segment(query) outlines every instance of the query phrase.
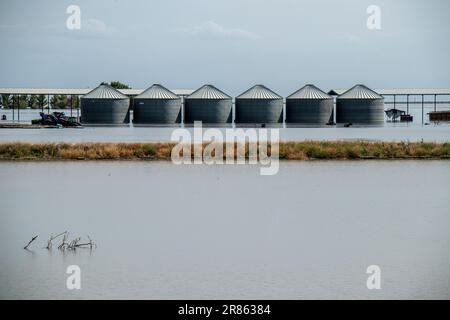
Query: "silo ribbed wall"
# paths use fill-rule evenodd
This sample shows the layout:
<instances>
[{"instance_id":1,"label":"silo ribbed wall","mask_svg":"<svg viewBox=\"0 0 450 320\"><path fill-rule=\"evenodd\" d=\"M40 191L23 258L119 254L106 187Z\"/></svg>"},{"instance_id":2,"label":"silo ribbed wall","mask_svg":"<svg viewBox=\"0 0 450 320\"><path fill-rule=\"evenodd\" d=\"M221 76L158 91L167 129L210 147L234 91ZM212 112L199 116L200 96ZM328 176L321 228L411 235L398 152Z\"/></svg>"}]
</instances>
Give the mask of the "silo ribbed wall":
<instances>
[{"instance_id":1,"label":"silo ribbed wall","mask_svg":"<svg viewBox=\"0 0 450 320\"><path fill-rule=\"evenodd\" d=\"M133 119L133 123L138 124L175 124L181 122L181 99L134 99Z\"/></svg>"},{"instance_id":2,"label":"silo ribbed wall","mask_svg":"<svg viewBox=\"0 0 450 320\"><path fill-rule=\"evenodd\" d=\"M323 125L328 123L332 118L334 104L332 99L286 99L286 123L297 123L312 124Z\"/></svg>"},{"instance_id":3,"label":"silo ribbed wall","mask_svg":"<svg viewBox=\"0 0 450 320\"><path fill-rule=\"evenodd\" d=\"M336 102L336 122L339 123L365 124L380 125L384 124L384 99L376 99L372 100L366 99L340 99L338 98Z\"/></svg>"},{"instance_id":4,"label":"silo ribbed wall","mask_svg":"<svg viewBox=\"0 0 450 320\"><path fill-rule=\"evenodd\" d=\"M235 106L235 123L246 123L250 124L257 123L281 123L283 119L282 117L283 107L283 99L272 99L268 100L264 99L236 99Z\"/></svg>"},{"instance_id":5,"label":"silo ribbed wall","mask_svg":"<svg viewBox=\"0 0 450 320\"><path fill-rule=\"evenodd\" d=\"M185 99L185 111L184 123L192 123L195 121L201 121L204 123L231 123L232 111L232 99Z\"/></svg>"},{"instance_id":6,"label":"silo ribbed wall","mask_svg":"<svg viewBox=\"0 0 450 320\"><path fill-rule=\"evenodd\" d=\"M81 98L81 119L82 123L89 124L118 124L129 123L129 99L85 99Z\"/></svg>"}]
</instances>

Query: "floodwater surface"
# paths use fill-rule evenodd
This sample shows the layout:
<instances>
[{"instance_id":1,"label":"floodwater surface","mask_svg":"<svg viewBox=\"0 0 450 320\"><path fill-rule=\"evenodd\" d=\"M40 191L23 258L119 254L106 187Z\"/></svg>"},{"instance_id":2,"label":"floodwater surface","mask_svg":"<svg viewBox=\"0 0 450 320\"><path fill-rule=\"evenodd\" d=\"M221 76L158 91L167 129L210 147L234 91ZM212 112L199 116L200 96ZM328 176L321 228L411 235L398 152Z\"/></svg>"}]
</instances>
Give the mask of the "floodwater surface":
<instances>
[{"instance_id":1,"label":"floodwater surface","mask_svg":"<svg viewBox=\"0 0 450 320\"><path fill-rule=\"evenodd\" d=\"M365 299L450 299L450 161L403 161L315 162L282 162L279 173L274 176L260 176L258 166L194 165L178 166L162 162L0 162L0 299L107 299L111 298L136 299ZM50 251L44 249L48 236L70 230L70 238L89 235L98 244L97 248L62 252L55 247ZM68 265L78 265L81 269L81 290L67 290L66 284ZM371 264L381 267L381 290L368 290L366 270ZM27 252L23 247L34 235L40 235Z\"/></svg>"},{"instance_id":2,"label":"floodwater surface","mask_svg":"<svg viewBox=\"0 0 450 320\"><path fill-rule=\"evenodd\" d=\"M314 127L304 127L284 125L280 128L280 137L282 141L305 140L354 140L411 141L446 142L450 140L450 124L446 122L423 125L417 121L413 123L386 123L380 127L369 127L353 126L349 128L332 126ZM76 128L52 129L0 129L0 142L69 142L73 143L78 142L147 142L170 141L173 131L180 126L172 127L157 126L149 127L139 127L131 125L112 127L103 126ZM21 110L21 121L29 123L34 118L39 118L39 110ZM447 106L438 106L438 110L449 110ZM10 112L12 110L0 110L0 114ZM224 135L225 137L225 128L219 128ZM189 130L192 136L194 131L191 126ZM69 110L59 110L69 114ZM12 119L10 114L7 119ZM73 115L77 115L74 110Z\"/></svg>"}]
</instances>

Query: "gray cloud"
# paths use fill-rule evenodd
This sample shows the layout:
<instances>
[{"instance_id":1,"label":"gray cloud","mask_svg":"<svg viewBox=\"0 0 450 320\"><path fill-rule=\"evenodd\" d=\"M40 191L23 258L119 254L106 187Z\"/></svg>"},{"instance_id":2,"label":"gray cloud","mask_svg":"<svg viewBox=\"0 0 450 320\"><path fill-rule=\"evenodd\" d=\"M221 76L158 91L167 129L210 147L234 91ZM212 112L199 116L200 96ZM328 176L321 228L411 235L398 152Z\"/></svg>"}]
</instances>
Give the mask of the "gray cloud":
<instances>
[{"instance_id":1,"label":"gray cloud","mask_svg":"<svg viewBox=\"0 0 450 320\"><path fill-rule=\"evenodd\" d=\"M442 40L448 38L450 23L446 16L450 8L450 0L400 0L378 0L376 4L382 8L382 30L373 31L366 28L368 2L357 0L346 0L344 5L336 0L206 0L136 1L76 0L81 9L81 30L66 29L67 5L72 2L48 0L0 0L0 37L3 41L0 53L0 86L38 86L84 87L98 83L102 79L118 79L138 88L153 82L161 82L172 88L194 88L205 82L212 82L225 91L237 94L254 82L264 83L282 94L289 94L307 81L325 89L336 87L350 87L359 81L373 87L446 87L450 85L450 42Z\"/></svg>"},{"instance_id":2,"label":"gray cloud","mask_svg":"<svg viewBox=\"0 0 450 320\"><path fill-rule=\"evenodd\" d=\"M103 21L98 19L92 18L87 19L81 19L80 29L68 30L65 24L50 24L43 27L43 31L49 34L60 36L69 37L92 38L97 38L116 37L121 35L121 32L114 27L108 25Z\"/></svg>"},{"instance_id":3,"label":"gray cloud","mask_svg":"<svg viewBox=\"0 0 450 320\"><path fill-rule=\"evenodd\" d=\"M70 36L93 37L111 37L120 36L121 32L114 27L108 25L100 19L89 18L91 19L81 19L81 25L79 30L68 30L65 23L55 24L49 24L42 26L38 26L27 24L0 24L0 33L2 36L6 36L26 34L31 32L42 33L51 35Z\"/></svg>"},{"instance_id":4,"label":"gray cloud","mask_svg":"<svg viewBox=\"0 0 450 320\"><path fill-rule=\"evenodd\" d=\"M246 39L260 39L261 36L250 31L244 29L234 28L228 28L224 27L213 21L207 21L199 25L188 28L177 29L177 32L183 35L191 36L198 37L196 36L203 37L223 38Z\"/></svg>"},{"instance_id":5,"label":"gray cloud","mask_svg":"<svg viewBox=\"0 0 450 320\"><path fill-rule=\"evenodd\" d=\"M86 34L96 35L113 36L118 35L119 33L117 29L113 27L108 25L104 22L102 20L91 18L92 19L88 19L85 21L81 20L81 27L80 31L85 33Z\"/></svg>"}]
</instances>

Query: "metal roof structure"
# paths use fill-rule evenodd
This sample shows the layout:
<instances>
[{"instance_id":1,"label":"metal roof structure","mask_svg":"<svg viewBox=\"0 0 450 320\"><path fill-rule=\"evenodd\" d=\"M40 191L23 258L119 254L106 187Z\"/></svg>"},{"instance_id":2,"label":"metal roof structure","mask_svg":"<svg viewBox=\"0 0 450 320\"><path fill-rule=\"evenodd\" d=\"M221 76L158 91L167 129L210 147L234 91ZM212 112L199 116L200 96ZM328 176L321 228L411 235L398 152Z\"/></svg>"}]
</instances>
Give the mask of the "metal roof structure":
<instances>
[{"instance_id":1,"label":"metal roof structure","mask_svg":"<svg viewBox=\"0 0 450 320\"><path fill-rule=\"evenodd\" d=\"M203 86L196 90L188 96L187 95L186 99L212 99L216 100L227 99L231 99L231 96L230 96L226 94L222 91L213 86L208 84Z\"/></svg>"},{"instance_id":2,"label":"metal roof structure","mask_svg":"<svg viewBox=\"0 0 450 320\"><path fill-rule=\"evenodd\" d=\"M92 88L87 88L83 89L77 88L0 88L0 94L25 95L80 95L78 96L85 95L91 91L92 91ZM142 93L145 89L117 89L119 92L128 96L136 96ZM187 89L178 89L174 90L170 90L174 93L179 96L186 96L192 93L195 90Z\"/></svg>"},{"instance_id":3,"label":"metal roof structure","mask_svg":"<svg viewBox=\"0 0 450 320\"><path fill-rule=\"evenodd\" d=\"M135 99L150 99L167 100L180 99L180 97L160 84L155 84L150 87L142 92L142 93L135 97Z\"/></svg>"},{"instance_id":4,"label":"metal roof structure","mask_svg":"<svg viewBox=\"0 0 450 320\"><path fill-rule=\"evenodd\" d=\"M82 96L92 91L92 88L0 88L0 94L25 95L75 95ZM372 89L377 93L384 96L395 95L450 95L450 88L389 88L387 89ZM116 89L120 92L128 96L136 96L142 93L145 89ZM179 96L188 96L195 91L191 89L171 89L170 91ZM328 92L329 95L339 95L348 90L346 89L333 89Z\"/></svg>"},{"instance_id":5,"label":"metal roof structure","mask_svg":"<svg viewBox=\"0 0 450 320\"><path fill-rule=\"evenodd\" d=\"M379 94L384 95L423 95L421 94L428 95L450 95L450 88L440 88L435 89L431 88L426 88L404 89L398 89L392 88L394 89L382 89L376 90Z\"/></svg>"},{"instance_id":6,"label":"metal roof structure","mask_svg":"<svg viewBox=\"0 0 450 320\"><path fill-rule=\"evenodd\" d=\"M282 99L282 97L274 92L263 85L256 85L236 97L236 99Z\"/></svg>"},{"instance_id":7,"label":"metal roof structure","mask_svg":"<svg viewBox=\"0 0 450 320\"><path fill-rule=\"evenodd\" d=\"M381 95L450 95L450 88L391 88L387 89L374 89L374 91ZM347 89L333 89L328 92L328 94L333 95L340 95L344 93Z\"/></svg>"},{"instance_id":8,"label":"metal roof structure","mask_svg":"<svg viewBox=\"0 0 450 320\"><path fill-rule=\"evenodd\" d=\"M82 97L84 99L128 99L128 97L112 87L108 85L104 84L100 85L91 91L87 94Z\"/></svg>"},{"instance_id":9,"label":"metal roof structure","mask_svg":"<svg viewBox=\"0 0 450 320\"><path fill-rule=\"evenodd\" d=\"M24 95L85 95L93 89L91 88L84 89L70 88L66 89L58 88L0 88L0 94Z\"/></svg>"},{"instance_id":10,"label":"metal roof structure","mask_svg":"<svg viewBox=\"0 0 450 320\"><path fill-rule=\"evenodd\" d=\"M333 99L332 97L312 84L308 84L296 91L287 97L286 99L321 99L319 100L328 99Z\"/></svg>"},{"instance_id":11,"label":"metal roof structure","mask_svg":"<svg viewBox=\"0 0 450 320\"><path fill-rule=\"evenodd\" d=\"M338 96L338 99L365 99L369 100L378 99L383 99L383 96L382 96L376 92L362 84L358 84L353 87L345 92Z\"/></svg>"}]
</instances>

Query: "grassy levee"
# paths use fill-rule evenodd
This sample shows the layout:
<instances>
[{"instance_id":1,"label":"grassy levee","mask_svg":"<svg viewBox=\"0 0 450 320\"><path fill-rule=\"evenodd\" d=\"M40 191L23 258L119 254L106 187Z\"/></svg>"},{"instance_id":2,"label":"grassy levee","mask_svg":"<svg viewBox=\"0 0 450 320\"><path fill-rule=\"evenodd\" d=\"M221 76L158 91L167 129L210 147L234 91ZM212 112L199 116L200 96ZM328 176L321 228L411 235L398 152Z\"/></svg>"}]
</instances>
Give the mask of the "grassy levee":
<instances>
[{"instance_id":1,"label":"grassy levee","mask_svg":"<svg viewBox=\"0 0 450 320\"><path fill-rule=\"evenodd\" d=\"M450 143L406 142L378 142L356 141L349 142L339 141L301 141L297 142L280 142L279 147L279 158L285 160L340 160L373 159L450 159ZM172 149L176 144L173 143L51 143L0 143L0 160L6 161L15 160L170 160ZM224 144L224 155L238 148L235 143L233 150L227 149ZM249 156L248 145L245 152L246 158ZM193 158L193 145L191 145L191 153ZM268 148L270 153L270 144Z\"/></svg>"}]
</instances>

